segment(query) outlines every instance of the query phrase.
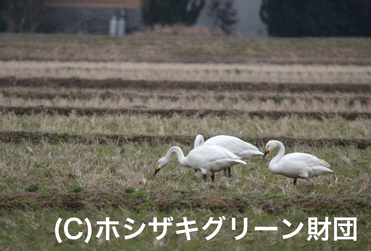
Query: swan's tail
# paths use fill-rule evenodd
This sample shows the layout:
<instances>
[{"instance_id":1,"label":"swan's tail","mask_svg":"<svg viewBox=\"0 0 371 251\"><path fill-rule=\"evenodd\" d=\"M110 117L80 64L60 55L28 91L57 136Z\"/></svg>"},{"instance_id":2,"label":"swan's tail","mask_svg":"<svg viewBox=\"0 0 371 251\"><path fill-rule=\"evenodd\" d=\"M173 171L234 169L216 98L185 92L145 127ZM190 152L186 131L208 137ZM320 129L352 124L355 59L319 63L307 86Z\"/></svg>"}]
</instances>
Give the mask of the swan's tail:
<instances>
[{"instance_id":1,"label":"swan's tail","mask_svg":"<svg viewBox=\"0 0 371 251\"><path fill-rule=\"evenodd\" d=\"M312 174L311 176L313 177L326 174L334 174L334 172L330 169L326 167L322 166L317 166L313 168L312 169Z\"/></svg>"},{"instance_id":2,"label":"swan's tail","mask_svg":"<svg viewBox=\"0 0 371 251\"><path fill-rule=\"evenodd\" d=\"M251 151L251 155L254 156L261 156L265 155L261 152L257 150L258 151Z\"/></svg>"},{"instance_id":3,"label":"swan's tail","mask_svg":"<svg viewBox=\"0 0 371 251\"><path fill-rule=\"evenodd\" d=\"M244 151L240 153L240 157L243 159L248 159L258 156L263 156L264 154L258 150L254 151L256 150L246 150L248 151Z\"/></svg>"},{"instance_id":4,"label":"swan's tail","mask_svg":"<svg viewBox=\"0 0 371 251\"><path fill-rule=\"evenodd\" d=\"M244 164L246 165L247 163L241 160L236 159L235 161L234 159L234 162Z\"/></svg>"},{"instance_id":5,"label":"swan's tail","mask_svg":"<svg viewBox=\"0 0 371 251\"><path fill-rule=\"evenodd\" d=\"M326 167L330 167L331 165L327 162L323 160L318 158L319 161L322 166Z\"/></svg>"}]
</instances>

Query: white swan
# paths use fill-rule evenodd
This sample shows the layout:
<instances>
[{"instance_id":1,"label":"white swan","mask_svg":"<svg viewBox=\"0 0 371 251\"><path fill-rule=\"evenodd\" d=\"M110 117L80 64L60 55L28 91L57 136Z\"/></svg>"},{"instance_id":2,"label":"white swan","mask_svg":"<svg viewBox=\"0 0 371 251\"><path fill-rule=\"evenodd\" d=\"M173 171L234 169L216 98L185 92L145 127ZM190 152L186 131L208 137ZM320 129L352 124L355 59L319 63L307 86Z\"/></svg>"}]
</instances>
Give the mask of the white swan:
<instances>
[{"instance_id":1,"label":"white swan","mask_svg":"<svg viewBox=\"0 0 371 251\"><path fill-rule=\"evenodd\" d=\"M244 160L251 158L255 156L263 156L263 153L259 151L257 147L238 138L233 136L223 135L221 135L215 136L209 139L205 142L203 136L201 135L197 135L195 140L194 147L195 148L201 145L215 145L220 146L228 150ZM231 175L232 177L230 168L228 168L228 173L230 177ZM225 168L224 173L226 176L226 170Z\"/></svg>"},{"instance_id":2,"label":"white swan","mask_svg":"<svg viewBox=\"0 0 371 251\"><path fill-rule=\"evenodd\" d=\"M280 174L289 177L294 178L293 184L296 185L297 178L306 179L325 174L335 173L327 167L331 165L323 160L318 158L315 156L310 154L297 152L289 154L284 156L285 151L285 147L280 141L274 140L270 140L266 145L264 157L271 151L277 147L279 147L279 151L277 155L270 161L269 166L269 171L276 174Z\"/></svg>"},{"instance_id":3,"label":"white swan","mask_svg":"<svg viewBox=\"0 0 371 251\"><path fill-rule=\"evenodd\" d=\"M186 167L199 168L203 174L203 178L206 182L207 172L209 171L212 173L211 178L213 182L215 177L215 172L218 172L234 165L238 163L247 164L239 158L239 157L227 150L219 146L211 146L205 145L196 148L190 151L187 157L185 157L182 150L178 146L174 146L169 149L166 155L159 160L156 165L156 169L154 175L158 172L168 164L172 153L176 153L180 164Z\"/></svg>"}]
</instances>

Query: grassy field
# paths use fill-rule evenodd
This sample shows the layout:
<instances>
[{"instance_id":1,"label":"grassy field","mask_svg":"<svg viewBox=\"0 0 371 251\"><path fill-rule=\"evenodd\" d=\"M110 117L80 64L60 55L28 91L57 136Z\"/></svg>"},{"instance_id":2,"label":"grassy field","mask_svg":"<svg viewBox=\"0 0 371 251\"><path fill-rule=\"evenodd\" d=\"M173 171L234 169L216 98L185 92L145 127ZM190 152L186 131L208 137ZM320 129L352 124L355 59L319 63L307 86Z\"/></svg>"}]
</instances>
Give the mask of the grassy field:
<instances>
[{"instance_id":1,"label":"grassy field","mask_svg":"<svg viewBox=\"0 0 371 251\"><path fill-rule=\"evenodd\" d=\"M21 193L34 184L38 184L38 191L45 192L68 192L77 187L81 187L84 191L95 192L119 192L131 187L140 190L144 189L148 193L181 190L199 191L211 195L226 196L234 194L241 195L253 194L277 196L277 198L284 196L293 196L306 194L311 196L336 195L348 196L369 195L370 191L368 165L371 159L370 149L359 150L351 146L346 148L336 147L332 148L326 147L314 148L307 145L298 144L293 147L288 147L287 151L309 152L332 163L336 175L321 176L311 181L300 180L298 186L293 187L291 179L269 173L267 165L270 159L274 154L266 159L261 157L250 160L246 166L241 165L233 168L235 178L226 178L221 174L217 174L216 182L201 183L201 173L194 173L192 169L184 168L178 165L175 160L155 177L152 176L154 171L156 162L172 145L171 143L155 146L144 143L140 144L118 146L113 143L105 145L94 144L90 145L78 144L70 145L65 143L59 144L7 144L0 147L3 154L1 172L3 176L0 186L1 192L12 193ZM193 147L189 146L181 146L186 153ZM210 187L210 191L204 190ZM342 187L347 183L347 187Z\"/></svg>"},{"instance_id":2,"label":"grassy field","mask_svg":"<svg viewBox=\"0 0 371 251\"><path fill-rule=\"evenodd\" d=\"M258 158L250 160L246 166L237 166L233 168L234 178L227 178L218 173L215 183L209 182L203 183L200 174L181 167L174 161L155 177L152 176L156 161L172 144L153 146L146 144L118 146L114 144L103 145L59 144L55 145L26 143L17 145L9 144L1 146L2 162L0 171L2 175L0 204L2 215L0 222L4 227L2 241L4 247L14 246L18 249L50 249L51 243L54 249L88 249L95 248L120 249L120 245L133 249L159 249L172 250L181 246L187 250L202 246L207 249L238 249L248 246L255 250L269 249L273 246L279 250L301 247L341 249L347 247L365 250L369 248L369 224L371 212L369 164L371 160L370 147L366 150L358 150L352 147L339 147L313 148L303 145L287 149L288 152L297 151L310 152L330 162L336 175L322 176L309 181L299 181L298 186L292 186L292 180L284 177L271 174L267 167L269 159ZM99 226L94 224L93 237L90 243L86 244L81 240L69 241L62 235L64 242L57 245L54 234L54 224L60 216L64 221L70 217L88 218L93 222L103 220L108 216L121 222L118 228L121 238L115 239L111 231L111 241L95 238ZM330 228L329 242L307 242L307 217L318 217L323 221L325 216L329 216L331 221L336 217L358 217L358 241L333 241L333 228ZM157 242L155 238L160 233L154 233L148 224L155 217L161 218L174 216L174 225L164 240ZM186 216L190 219L197 221L198 233L192 234L192 240L187 242L184 236L175 234L175 222L180 222ZM203 239L213 231L201 229L210 217L216 218L222 216L228 217L220 233L211 242ZM126 217L136 221L133 229L138 229L141 223L147 224L146 230L134 241L126 241L122 236L132 234L122 226L126 223ZM281 223L285 218L296 227L302 222L306 227L296 236L289 240L283 240L281 236L293 230ZM249 226L247 236L239 242L232 238L241 233L243 218L249 218ZM255 232L253 226L277 226L280 231L272 233ZM231 231L231 218L238 218L238 231ZM86 227L71 226L71 233L82 231L86 234ZM183 147L184 151L189 151L190 147Z\"/></svg>"},{"instance_id":3,"label":"grassy field","mask_svg":"<svg viewBox=\"0 0 371 251\"><path fill-rule=\"evenodd\" d=\"M10 35L0 35L0 143L0 249L9 250L274 250L370 250L371 197L370 176L371 155L370 92L370 39L276 39L146 37L142 36L120 39L85 37ZM292 179L270 173L267 166L277 151L248 160L246 165L237 165L232 168L233 177L229 178L218 172L214 181L203 182L201 174L179 164L175 155L165 169L153 176L156 163L172 145L179 145L186 155L193 147L193 139L198 133L208 137L221 134L233 135L251 141L263 152L267 139L281 139L286 145L286 152L308 152L328 161L335 174L320 176L310 180L299 180L295 187ZM357 240L335 240L335 220L339 217L357 217ZM318 222L331 221L327 241L308 239L309 233L309 217L318 217ZM69 228L70 235L84 234L77 240L68 240L64 232L64 224L69 217L88 218L92 224L92 235L89 243L83 242L88 235L87 224L70 223ZM164 217L174 217L164 239L158 240L162 227L156 233L150 224L156 216L161 223ZM183 217L196 221L197 232L191 233L191 240L187 241L185 234L176 234ZM105 238L105 230L98 239L99 223L107 218L118 222L116 239L111 226L109 242ZM216 224L203 231L210 217L217 221L222 215L226 217L218 234L208 242L205 238L214 232ZM57 242L55 228L58 217L63 220L59 228L62 243ZM255 231L255 226L276 226L278 231ZM247 233L240 241L234 238L243 232L244 218L248 218ZM132 239L124 238L140 229L142 222L146 225L142 233ZM295 231L301 222L303 227L298 234L287 240L282 237ZM236 218L237 230L232 230L232 218ZM301 65L278 65L273 63L297 63ZM66 62L47 62L43 60L61 60ZM131 232L125 224L132 225ZM285 219L293 225L284 224ZM152 64L141 61L162 63Z\"/></svg>"}]
</instances>

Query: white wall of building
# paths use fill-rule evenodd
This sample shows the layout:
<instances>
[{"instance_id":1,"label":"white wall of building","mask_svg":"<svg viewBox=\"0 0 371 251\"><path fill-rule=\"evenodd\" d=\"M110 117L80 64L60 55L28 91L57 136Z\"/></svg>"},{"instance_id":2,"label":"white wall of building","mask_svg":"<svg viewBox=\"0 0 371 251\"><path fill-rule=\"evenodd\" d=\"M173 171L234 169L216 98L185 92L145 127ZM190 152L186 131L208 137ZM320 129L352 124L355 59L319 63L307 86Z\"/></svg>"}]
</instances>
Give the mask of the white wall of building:
<instances>
[{"instance_id":1,"label":"white wall of building","mask_svg":"<svg viewBox=\"0 0 371 251\"><path fill-rule=\"evenodd\" d=\"M245 37L249 36L250 34L254 34L258 36L264 37L268 37L267 26L260 20L259 13L261 2L261 0L234 0L234 5L237 11L239 20L236 26L236 30L235 31ZM200 26L212 26L212 20L209 19L207 15L207 9L208 5L206 5L201 14L196 24Z\"/></svg>"}]
</instances>

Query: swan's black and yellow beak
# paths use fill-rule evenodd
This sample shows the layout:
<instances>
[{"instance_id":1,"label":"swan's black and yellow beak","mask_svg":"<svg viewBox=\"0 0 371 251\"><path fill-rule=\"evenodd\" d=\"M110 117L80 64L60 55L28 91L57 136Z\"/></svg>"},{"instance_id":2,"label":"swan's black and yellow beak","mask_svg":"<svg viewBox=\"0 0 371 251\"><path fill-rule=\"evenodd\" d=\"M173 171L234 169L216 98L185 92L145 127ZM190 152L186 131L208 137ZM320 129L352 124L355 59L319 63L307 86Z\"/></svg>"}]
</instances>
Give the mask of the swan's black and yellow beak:
<instances>
[{"instance_id":1,"label":"swan's black and yellow beak","mask_svg":"<svg viewBox=\"0 0 371 251\"><path fill-rule=\"evenodd\" d=\"M154 177L160 170L160 169L157 163L156 168L154 173Z\"/></svg>"},{"instance_id":2,"label":"swan's black and yellow beak","mask_svg":"<svg viewBox=\"0 0 371 251\"><path fill-rule=\"evenodd\" d=\"M264 152L263 159L269 152L268 147L265 148L265 154Z\"/></svg>"}]
</instances>

